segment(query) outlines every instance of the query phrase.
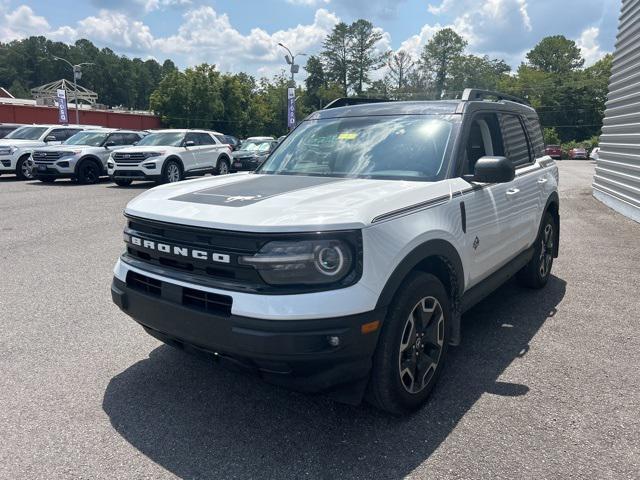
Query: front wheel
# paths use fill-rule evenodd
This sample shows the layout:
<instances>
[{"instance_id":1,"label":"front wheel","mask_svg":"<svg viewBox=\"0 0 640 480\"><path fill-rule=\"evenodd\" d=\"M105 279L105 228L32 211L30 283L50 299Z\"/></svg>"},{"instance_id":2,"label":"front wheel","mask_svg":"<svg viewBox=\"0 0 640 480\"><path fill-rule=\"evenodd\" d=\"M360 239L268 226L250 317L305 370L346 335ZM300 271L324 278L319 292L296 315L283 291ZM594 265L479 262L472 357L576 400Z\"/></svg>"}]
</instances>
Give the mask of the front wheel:
<instances>
[{"instance_id":1,"label":"front wheel","mask_svg":"<svg viewBox=\"0 0 640 480\"><path fill-rule=\"evenodd\" d=\"M551 271L555 252L556 230L556 226L553 216L548 212L546 212L537 238L535 244L535 248L533 256L526 266L521 269L517 274L517 279L521 285L531 288L539 289L545 286L548 281Z\"/></svg>"},{"instance_id":2,"label":"front wheel","mask_svg":"<svg viewBox=\"0 0 640 480\"><path fill-rule=\"evenodd\" d=\"M442 283L433 275L416 271L405 280L391 305L383 325L377 349L374 355L372 371L368 387L367 400L375 406L393 414L403 414L417 409L425 403L441 372L445 358L449 339L450 305L447 293Z\"/></svg>"},{"instance_id":3,"label":"front wheel","mask_svg":"<svg viewBox=\"0 0 640 480\"><path fill-rule=\"evenodd\" d=\"M29 156L24 154L18 161L16 171L16 175L19 180L32 180L34 177L32 169L28 161Z\"/></svg>"},{"instance_id":4,"label":"front wheel","mask_svg":"<svg viewBox=\"0 0 640 480\"><path fill-rule=\"evenodd\" d=\"M180 166L177 161L173 160L168 160L164 166L161 178L161 183L172 183L179 182L182 178L182 170Z\"/></svg>"},{"instance_id":5,"label":"front wheel","mask_svg":"<svg viewBox=\"0 0 640 480\"><path fill-rule=\"evenodd\" d=\"M94 184L98 182L100 178L101 171L97 164L93 161L89 160L84 160L80 165L78 169L77 179L80 184Z\"/></svg>"}]
</instances>

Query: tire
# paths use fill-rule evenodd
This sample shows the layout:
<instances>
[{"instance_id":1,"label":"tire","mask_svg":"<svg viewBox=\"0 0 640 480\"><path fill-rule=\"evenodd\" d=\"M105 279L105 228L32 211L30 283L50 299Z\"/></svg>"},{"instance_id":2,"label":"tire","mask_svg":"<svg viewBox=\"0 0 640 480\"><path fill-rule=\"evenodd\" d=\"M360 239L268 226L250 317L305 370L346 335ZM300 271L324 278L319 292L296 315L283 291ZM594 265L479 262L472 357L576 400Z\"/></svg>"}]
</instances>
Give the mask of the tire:
<instances>
[{"instance_id":1,"label":"tire","mask_svg":"<svg viewBox=\"0 0 640 480\"><path fill-rule=\"evenodd\" d=\"M180 164L175 160L171 159L164 164L161 176L160 183L164 184L169 183L175 183L183 179L183 172Z\"/></svg>"},{"instance_id":2,"label":"tire","mask_svg":"<svg viewBox=\"0 0 640 480\"><path fill-rule=\"evenodd\" d=\"M556 226L552 215L548 212L545 212L535 243L535 249L532 259L517 274L517 279L520 284L526 287L536 289L542 288L547 284L551 271L553 263L556 237Z\"/></svg>"},{"instance_id":3,"label":"tire","mask_svg":"<svg viewBox=\"0 0 640 480\"><path fill-rule=\"evenodd\" d=\"M451 315L449 298L443 285L435 276L421 272L413 272L403 283L391 304L382 328L377 348L374 354L372 370L367 392L367 400L377 408L396 415L408 413L421 407L427 400L442 370L446 355L450 334L450 321Z\"/></svg>"},{"instance_id":4,"label":"tire","mask_svg":"<svg viewBox=\"0 0 640 480\"><path fill-rule=\"evenodd\" d=\"M38 180L44 183L46 183L50 184L55 182L57 178L53 177L38 177Z\"/></svg>"},{"instance_id":5,"label":"tire","mask_svg":"<svg viewBox=\"0 0 640 480\"><path fill-rule=\"evenodd\" d=\"M229 174L230 170L230 165L229 161L225 158L220 158L222 159L219 159L216 166L215 173L218 175L224 175Z\"/></svg>"},{"instance_id":6,"label":"tire","mask_svg":"<svg viewBox=\"0 0 640 480\"><path fill-rule=\"evenodd\" d=\"M132 180L130 179L114 179L115 184L121 187L125 187L130 185L132 184Z\"/></svg>"},{"instance_id":7,"label":"tire","mask_svg":"<svg viewBox=\"0 0 640 480\"><path fill-rule=\"evenodd\" d=\"M28 164L29 155L24 155L17 161L16 171L16 175L19 180L33 180L34 178L33 172Z\"/></svg>"},{"instance_id":8,"label":"tire","mask_svg":"<svg viewBox=\"0 0 640 480\"><path fill-rule=\"evenodd\" d=\"M85 185L90 184L95 184L99 182L101 174L101 169L95 161L89 160L83 160L80 164L77 170L77 177L78 183Z\"/></svg>"}]
</instances>

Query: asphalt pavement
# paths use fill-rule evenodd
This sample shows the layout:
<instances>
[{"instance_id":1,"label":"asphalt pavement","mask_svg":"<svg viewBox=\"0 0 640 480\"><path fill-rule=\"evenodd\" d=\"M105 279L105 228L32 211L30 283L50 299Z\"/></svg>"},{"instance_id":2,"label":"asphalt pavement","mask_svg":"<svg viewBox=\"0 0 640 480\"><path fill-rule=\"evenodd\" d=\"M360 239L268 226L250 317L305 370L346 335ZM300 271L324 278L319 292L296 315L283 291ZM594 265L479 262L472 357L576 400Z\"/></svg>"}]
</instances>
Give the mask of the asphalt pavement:
<instances>
[{"instance_id":1,"label":"asphalt pavement","mask_svg":"<svg viewBox=\"0 0 640 480\"><path fill-rule=\"evenodd\" d=\"M425 408L408 418L391 418L366 405L355 407L335 403L326 398L289 392L174 350L150 337L111 303L109 290L114 262L121 252L124 204L150 185L121 188L106 182L86 187L64 180L48 185L0 176L0 479L107 478L273 478L376 478L489 478L640 479L640 226L602 205L591 196L592 161L562 161L561 165L561 249L548 286L542 291L524 290L511 281L463 317L463 345L451 350L443 377Z\"/></svg>"}]
</instances>

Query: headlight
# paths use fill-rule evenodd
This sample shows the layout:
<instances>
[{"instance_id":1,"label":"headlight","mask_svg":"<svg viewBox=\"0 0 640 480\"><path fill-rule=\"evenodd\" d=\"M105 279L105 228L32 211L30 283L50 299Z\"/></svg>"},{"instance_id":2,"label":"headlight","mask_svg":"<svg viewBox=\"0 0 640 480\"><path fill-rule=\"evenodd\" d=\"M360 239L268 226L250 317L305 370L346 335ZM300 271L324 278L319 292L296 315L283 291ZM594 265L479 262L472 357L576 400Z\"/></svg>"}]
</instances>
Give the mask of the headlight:
<instances>
[{"instance_id":1,"label":"headlight","mask_svg":"<svg viewBox=\"0 0 640 480\"><path fill-rule=\"evenodd\" d=\"M319 240L285 241L274 241L267 243L255 256L244 256L239 259L239 263L252 266L257 269L260 275L265 282L272 285L296 285L301 284L312 285L334 283L344 280L350 275L354 275L354 253L351 246L342 240Z\"/></svg>"},{"instance_id":2,"label":"headlight","mask_svg":"<svg viewBox=\"0 0 640 480\"><path fill-rule=\"evenodd\" d=\"M61 151L60 154L60 158L77 155L81 153L81 150L77 150L75 151Z\"/></svg>"},{"instance_id":3,"label":"headlight","mask_svg":"<svg viewBox=\"0 0 640 480\"><path fill-rule=\"evenodd\" d=\"M159 151L157 152L145 152L145 156L147 159L150 158L163 155L166 153L163 151Z\"/></svg>"}]
</instances>

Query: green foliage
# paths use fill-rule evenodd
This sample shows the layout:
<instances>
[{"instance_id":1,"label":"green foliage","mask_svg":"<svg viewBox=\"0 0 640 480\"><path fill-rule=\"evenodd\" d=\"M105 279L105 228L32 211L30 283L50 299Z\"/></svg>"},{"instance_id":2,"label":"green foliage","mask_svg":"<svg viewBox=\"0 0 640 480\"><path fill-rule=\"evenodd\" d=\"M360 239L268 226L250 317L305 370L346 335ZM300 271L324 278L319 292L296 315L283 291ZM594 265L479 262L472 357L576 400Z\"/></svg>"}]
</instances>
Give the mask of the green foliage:
<instances>
[{"instance_id":1,"label":"green foliage","mask_svg":"<svg viewBox=\"0 0 640 480\"><path fill-rule=\"evenodd\" d=\"M545 145L561 145L561 140L555 128L551 127L552 128L544 128L543 133L544 141Z\"/></svg>"},{"instance_id":2,"label":"green foliage","mask_svg":"<svg viewBox=\"0 0 640 480\"><path fill-rule=\"evenodd\" d=\"M531 67L544 72L555 74L565 74L578 69L584 65L584 60L581 55L581 52L575 42L561 35L545 37L528 53L526 57Z\"/></svg>"},{"instance_id":3,"label":"green foliage","mask_svg":"<svg viewBox=\"0 0 640 480\"><path fill-rule=\"evenodd\" d=\"M370 73L383 67L388 56L387 52L381 53L375 52L375 44L382 39L382 33L374 28L373 24L366 20L361 19L356 21L349 27L350 45L350 59L348 73L350 82L353 86L356 95L362 95L364 86L370 82Z\"/></svg>"},{"instance_id":4,"label":"green foliage","mask_svg":"<svg viewBox=\"0 0 640 480\"><path fill-rule=\"evenodd\" d=\"M445 90L453 68L455 63L463 53L468 43L463 38L450 28L445 28L437 32L424 47L421 57L421 62L424 72L432 80L435 98L440 98Z\"/></svg>"}]
</instances>

